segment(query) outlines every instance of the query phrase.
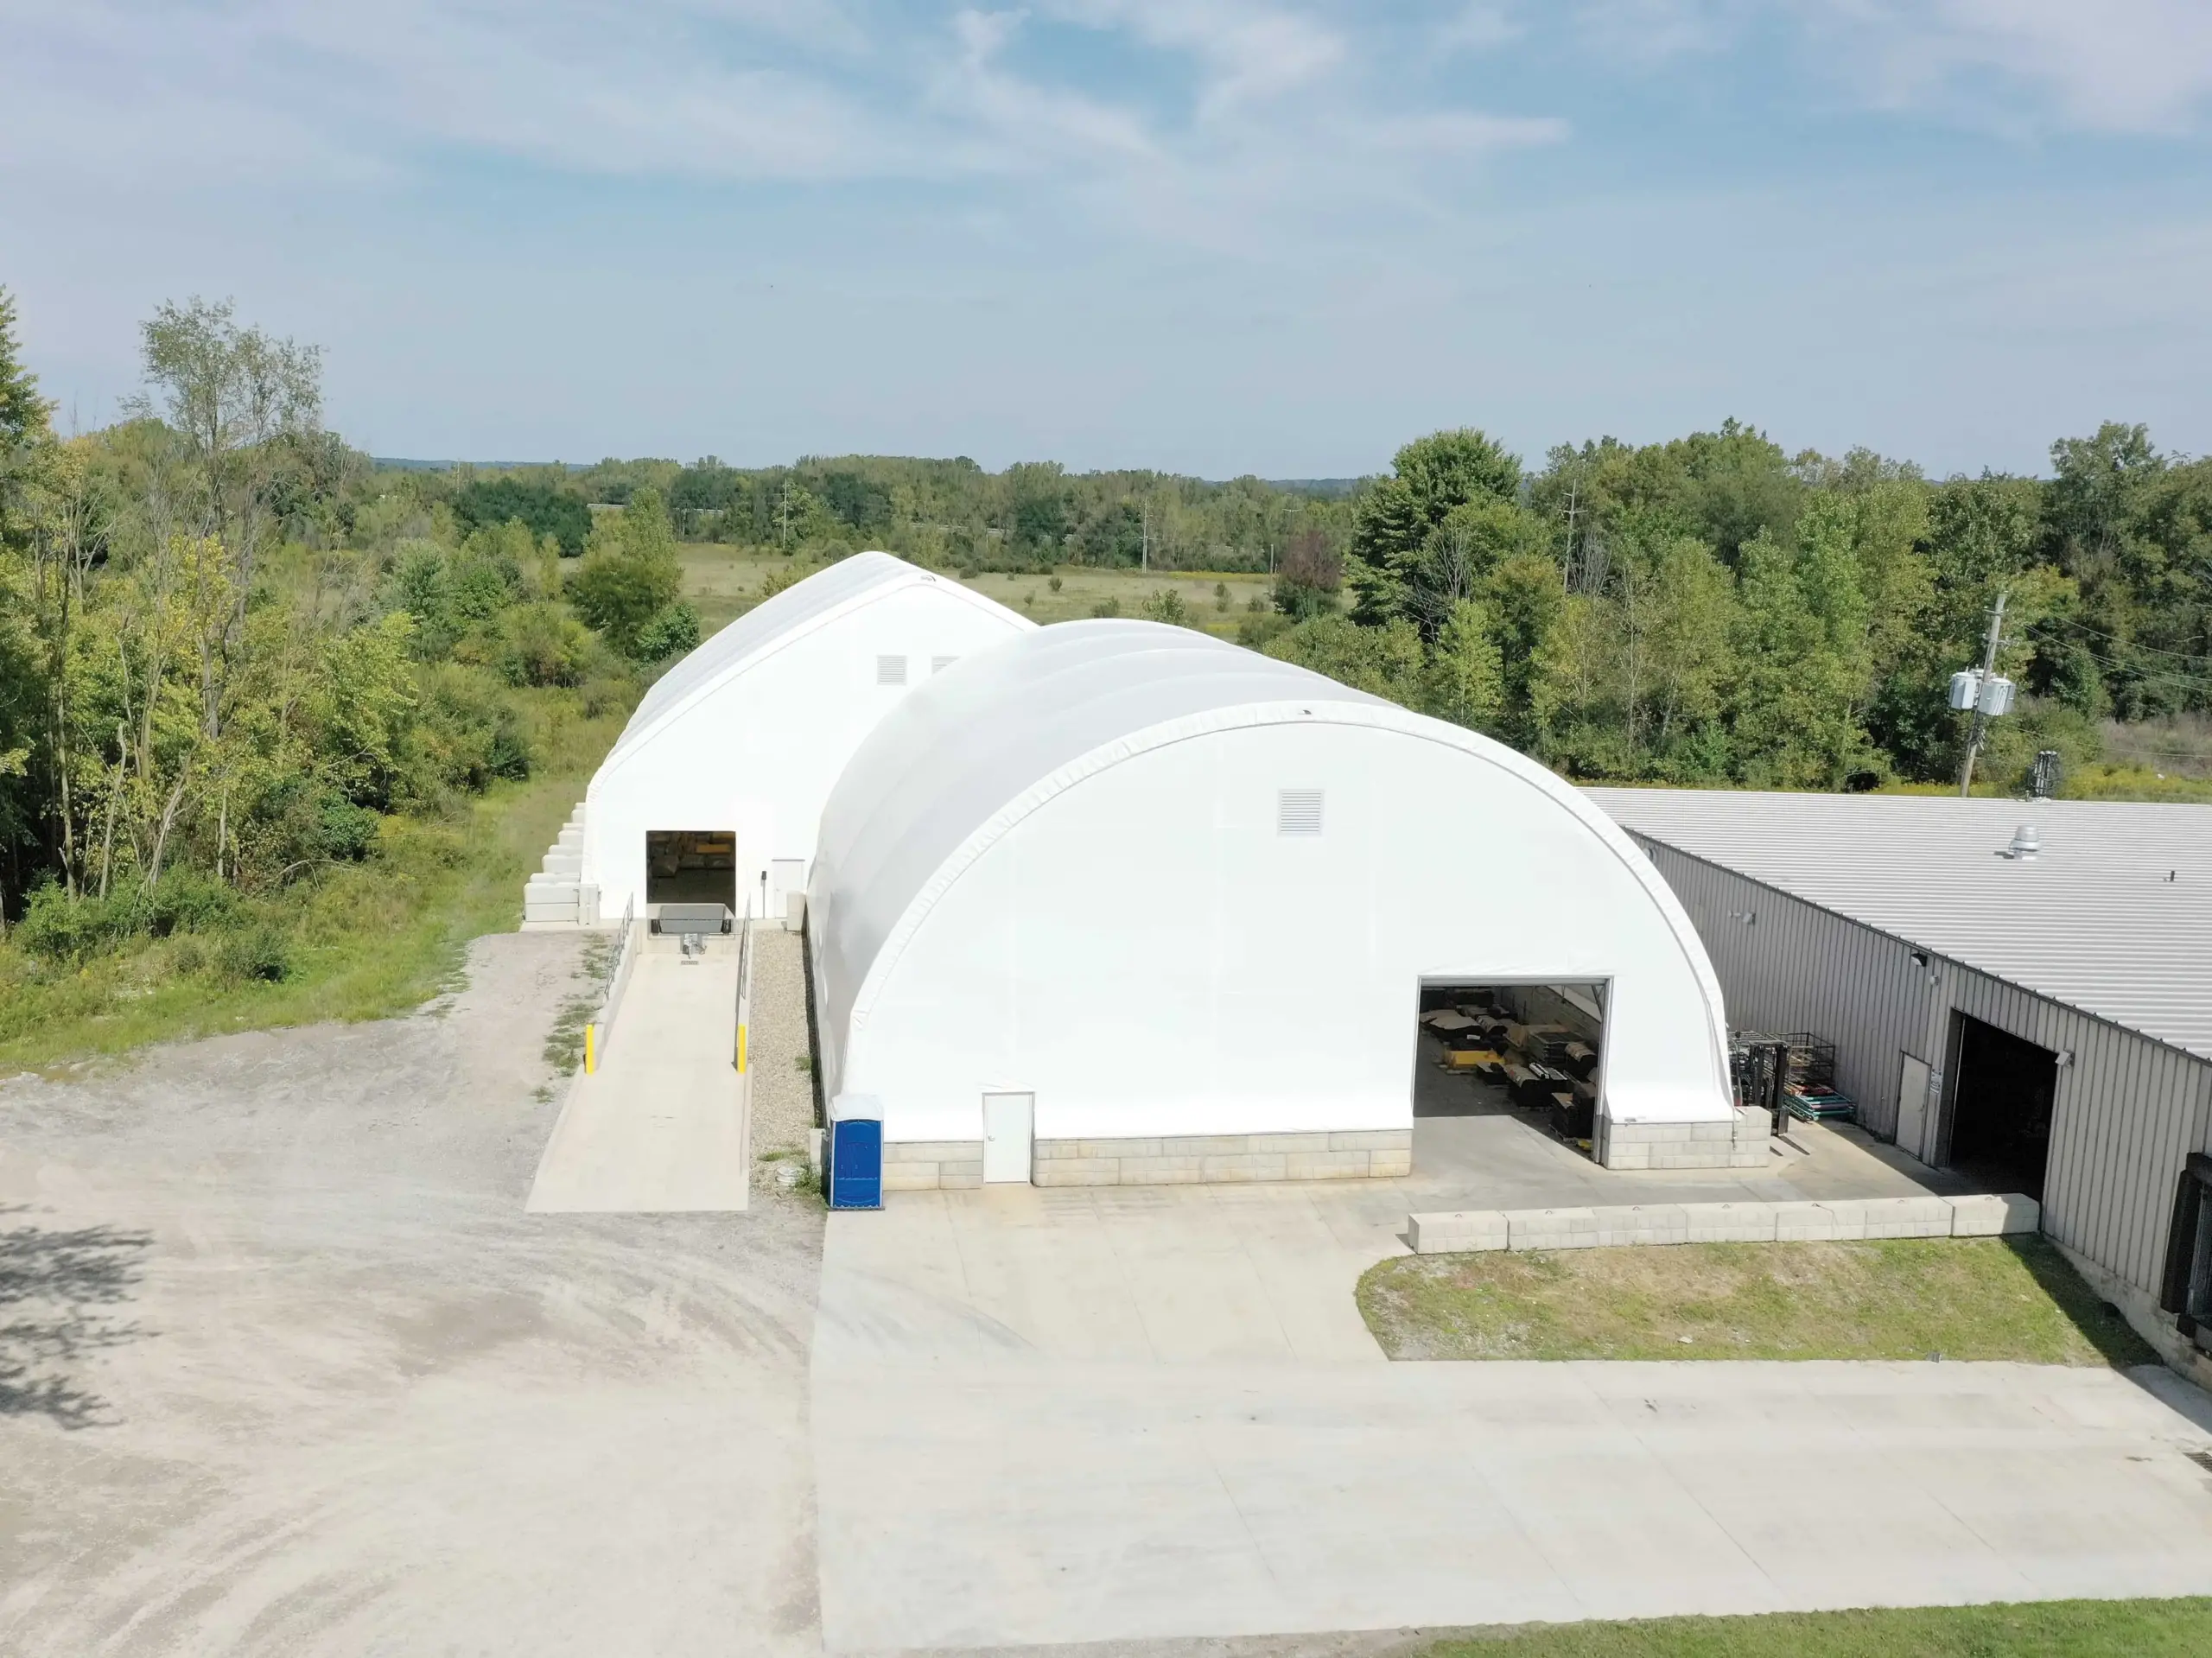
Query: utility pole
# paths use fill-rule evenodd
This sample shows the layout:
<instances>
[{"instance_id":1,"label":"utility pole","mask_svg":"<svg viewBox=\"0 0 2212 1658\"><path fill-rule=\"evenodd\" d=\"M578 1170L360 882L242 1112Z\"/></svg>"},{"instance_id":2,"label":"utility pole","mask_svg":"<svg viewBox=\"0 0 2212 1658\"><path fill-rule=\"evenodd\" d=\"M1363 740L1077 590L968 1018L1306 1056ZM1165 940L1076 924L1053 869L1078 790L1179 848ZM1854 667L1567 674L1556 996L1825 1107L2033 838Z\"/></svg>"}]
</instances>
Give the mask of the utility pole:
<instances>
[{"instance_id":1,"label":"utility pole","mask_svg":"<svg viewBox=\"0 0 2212 1658\"><path fill-rule=\"evenodd\" d=\"M1961 770L1960 796L1963 798L1969 795L1974 764L1986 733L1987 718L1982 708L1983 698L1977 695L1968 742ZM2009 592L2000 590L1991 613L1980 683L1986 685L1992 679L1999 644L2002 621Z\"/></svg>"}]
</instances>

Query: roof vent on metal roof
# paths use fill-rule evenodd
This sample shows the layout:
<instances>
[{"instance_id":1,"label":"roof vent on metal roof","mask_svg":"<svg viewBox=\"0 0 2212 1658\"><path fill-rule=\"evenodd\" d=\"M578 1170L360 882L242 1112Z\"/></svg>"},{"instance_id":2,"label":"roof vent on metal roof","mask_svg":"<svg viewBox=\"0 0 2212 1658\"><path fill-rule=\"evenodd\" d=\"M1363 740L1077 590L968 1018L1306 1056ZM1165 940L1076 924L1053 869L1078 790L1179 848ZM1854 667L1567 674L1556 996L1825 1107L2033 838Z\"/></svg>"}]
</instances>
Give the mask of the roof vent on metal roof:
<instances>
[{"instance_id":1,"label":"roof vent on metal roof","mask_svg":"<svg viewBox=\"0 0 2212 1658\"><path fill-rule=\"evenodd\" d=\"M2017 829L2011 843L1999 854L2017 861L2032 861L2037 858L2041 848L2036 828L2031 824L2023 824Z\"/></svg>"}]
</instances>

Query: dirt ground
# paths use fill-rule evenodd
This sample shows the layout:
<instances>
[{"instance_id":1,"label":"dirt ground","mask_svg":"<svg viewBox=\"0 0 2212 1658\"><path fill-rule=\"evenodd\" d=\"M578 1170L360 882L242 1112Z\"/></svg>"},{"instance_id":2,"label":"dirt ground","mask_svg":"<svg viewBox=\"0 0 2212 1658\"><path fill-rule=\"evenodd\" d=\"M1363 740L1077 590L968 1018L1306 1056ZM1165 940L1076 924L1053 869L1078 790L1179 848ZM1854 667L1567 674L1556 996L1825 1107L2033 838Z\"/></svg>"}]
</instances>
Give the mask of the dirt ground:
<instances>
[{"instance_id":1,"label":"dirt ground","mask_svg":"<svg viewBox=\"0 0 2212 1658\"><path fill-rule=\"evenodd\" d=\"M820 1259L821 1210L810 1198L770 1198L734 1217L525 1217L521 1205L557 1107L540 1048L579 959L574 934L484 937L460 995L404 1021L248 1035L155 1051L125 1070L60 1083L21 1077L0 1086L0 1650L13 1654L593 1654L819 1651L805 1375Z\"/></svg>"}]
</instances>

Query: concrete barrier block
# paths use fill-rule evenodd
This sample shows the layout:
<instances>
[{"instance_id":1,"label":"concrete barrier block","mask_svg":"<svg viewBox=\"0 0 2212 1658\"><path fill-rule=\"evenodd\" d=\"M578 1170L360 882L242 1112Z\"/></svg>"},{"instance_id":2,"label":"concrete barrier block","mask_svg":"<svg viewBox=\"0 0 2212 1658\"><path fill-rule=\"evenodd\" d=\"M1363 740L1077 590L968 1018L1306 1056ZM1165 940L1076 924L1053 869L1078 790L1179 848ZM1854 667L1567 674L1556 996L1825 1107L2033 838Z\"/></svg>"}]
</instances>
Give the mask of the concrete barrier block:
<instances>
[{"instance_id":1,"label":"concrete barrier block","mask_svg":"<svg viewBox=\"0 0 2212 1658\"><path fill-rule=\"evenodd\" d=\"M1157 1157L1162 1155L1165 1150L1162 1140L1157 1138L1132 1138L1128 1140L1112 1139L1083 1139L1073 1142L1079 1149L1075 1154L1085 1158L1119 1157Z\"/></svg>"},{"instance_id":2,"label":"concrete barrier block","mask_svg":"<svg viewBox=\"0 0 2212 1658\"><path fill-rule=\"evenodd\" d=\"M1365 1173L1365 1153L1351 1152L1318 1152L1290 1154L1287 1157L1287 1171L1285 1178L1294 1180L1357 1177Z\"/></svg>"},{"instance_id":3,"label":"concrete barrier block","mask_svg":"<svg viewBox=\"0 0 2212 1658\"><path fill-rule=\"evenodd\" d=\"M1561 1208L1505 1211L1508 1230L1508 1247L1515 1251L1595 1247L1598 1242L1598 1220L1594 1208Z\"/></svg>"},{"instance_id":4,"label":"concrete barrier block","mask_svg":"<svg viewBox=\"0 0 2212 1658\"><path fill-rule=\"evenodd\" d=\"M1599 1247L1670 1245L1688 1241L1688 1220L1685 1207L1675 1204L1599 1207L1592 1210L1597 1218L1597 1241Z\"/></svg>"},{"instance_id":5,"label":"concrete barrier block","mask_svg":"<svg viewBox=\"0 0 2212 1658\"><path fill-rule=\"evenodd\" d=\"M1950 1236L1953 1219L1950 1204L1943 1197L1932 1196L1863 1200L1866 1229L1863 1236L1869 1239Z\"/></svg>"},{"instance_id":6,"label":"concrete barrier block","mask_svg":"<svg viewBox=\"0 0 2212 1658\"><path fill-rule=\"evenodd\" d=\"M1694 1142L1713 1140L1732 1140L1736 1136L1736 1127L1732 1115L1729 1120L1699 1121L1688 1124L1691 1132L1688 1139Z\"/></svg>"},{"instance_id":7,"label":"concrete barrier block","mask_svg":"<svg viewBox=\"0 0 2212 1658\"><path fill-rule=\"evenodd\" d=\"M1734 1114L1734 1138L1740 1140L1756 1140L1762 1142L1771 1137L1772 1122L1770 1115L1764 1107L1735 1108Z\"/></svg>"},{"instance_id":8,"label":"concrete barrier block","mask_svg":"<svg viewBox=\"0 0 2212 1658\"><path fill-rule=\"evenodd\" d=\"M1959 1237L2001 1236L2037 1232L2040 1228L2040 1203L2021 1193L1958 1196L1944 1199L1953 1211L1951 1236Z\"/></svg>"},{"instance_id":9,"label":"concrete barrier block","mask_svg":"<svg viewBox=\"0 0 2212 1658\"><path fill-rule=\"evenodd\" d=\"M1413 1157L1410 1147L1392 1151L1379 1150L1370 1153L1368 1173L1370 1177L1378 1178L1405 1178L1412 1174Z\"/></svg>"},{"instance_id":10,"label":"concrete barrier block","mask_svg":"<svg viewBox=\"0 0 2212 1658\"><path fill-rule=\"evenodd\" d=\"M1332 1151L1359 1151L1394 1150L1407 1147L1410 1142L1410 1131L1404 1129L1382 1129L1364 1131L1333 1131L1328 1134L1326 1149Z\"/></svg>"},{"instance_id":11,"label":"concrete barrier block","mask_svg":"<svg viewBox=\"0 0 2212 1658\"><path fill-rule=\"evenodd\" d=\"M1772 1203L1694 1203L1683 1205L1688 1218L1688 1241L1694 1242L1772 1242L1777 1237L1777 1205Z\"/></svg>"},{"instance_id":12,"label":"concrete barrier block","mask_svg":"<svg viewBox=\"0 0 2212 1658\"><path fill-rule=\"evenodd\" d=\"M1839 1235L1837 1213L1827 1205L1814 1200L1777 1202L1774 1206L1776 1216L1776 1242L1834 1241ZM1858 1229L1849 1236L1863 1236L1863 1217L1856 1221Z\"/></svg>"},{"instance_id":13,"label":"concrete barrier block","mask_svg":"<svg viewBox=\"0 0 2212 1658\"><path fill-rule=\"evenodd\" d=\"M1507 1217L1500 1211L1478 1210L1409 1215L1407 1237L1415 1254L1503 1251L1509 1247Z\"/></svg>"}]
</instances>

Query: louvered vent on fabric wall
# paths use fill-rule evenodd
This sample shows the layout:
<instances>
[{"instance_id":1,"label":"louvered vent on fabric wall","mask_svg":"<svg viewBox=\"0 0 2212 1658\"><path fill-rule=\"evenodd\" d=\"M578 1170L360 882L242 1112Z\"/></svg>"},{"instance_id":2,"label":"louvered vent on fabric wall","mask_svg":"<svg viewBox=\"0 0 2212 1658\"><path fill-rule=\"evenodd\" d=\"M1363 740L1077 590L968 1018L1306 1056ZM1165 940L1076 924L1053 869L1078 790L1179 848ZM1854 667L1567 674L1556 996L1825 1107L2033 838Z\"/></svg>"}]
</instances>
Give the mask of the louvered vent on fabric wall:
<instances>
[{"instance_id":1,"label":"louvered vent on fabric wall","mask_svg":"<svg viewBox=\"0 0 2212 1658\"><path fill-rule=\"evenodd\" d=\"M880 686L904 686L907 680L907 658L902 655L880 655L877 659L876 683Z\"/></svg>"},{"instance_id":2,"label":"louvered vent on fabric wall","mask_svg":"<svg viewBox=\"0 0 2212 1658\"><path fill-rule=\"evenodd\" d=\"M1324 791L1318 789L1287 789L1278 791L1277 828L1279 835L1319 836L1322 832L1324 801Z\"/></svg>"}]
</instances>

